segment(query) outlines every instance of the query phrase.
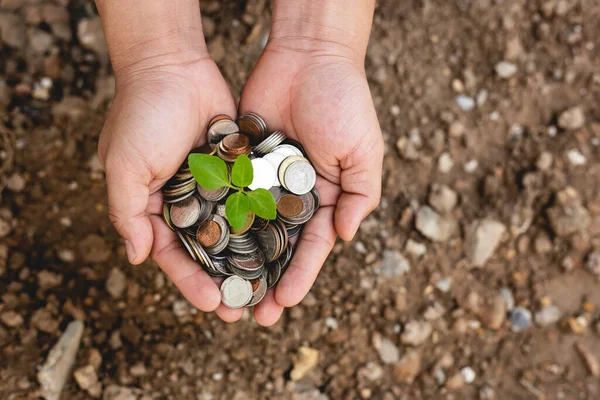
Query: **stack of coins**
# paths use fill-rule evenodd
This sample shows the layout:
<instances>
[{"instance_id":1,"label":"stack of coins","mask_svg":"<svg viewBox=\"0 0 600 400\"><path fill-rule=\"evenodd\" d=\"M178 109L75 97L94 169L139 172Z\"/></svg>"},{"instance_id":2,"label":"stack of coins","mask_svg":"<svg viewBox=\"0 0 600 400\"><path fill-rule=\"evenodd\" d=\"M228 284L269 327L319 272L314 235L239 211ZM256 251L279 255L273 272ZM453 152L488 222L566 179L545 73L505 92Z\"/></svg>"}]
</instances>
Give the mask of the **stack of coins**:
<instances>
[{"instance_id":1,"label":"stack of coins","mask_svg":"<svg viewBox=\"0 0 600 400\"><path fill-rule=\"evenodd\" d=\"M207 190L196 184L186 161L175 175L163 187L164 202L163 213L166 224L176 233L193 260L197 261L210 275L226 278L221 285L222 302L229 308L252 307L263 299L268 288L276 286L288 267L293 254L293 247L290 240L298 235L319 207L321 198L315 188L316 173L300 144L288 138L280 130L268 136L265 122L257 114L249 113L241 116L236 122L224 114L213 118L208 128L208 146L195 151L216 155L227 162L230 167L239 155L244 154L250 157L254 172L250 190L261 188L269 190L275 199L277 206L277 219L265 220L250 212L241 228L235 230L226 220L225 205L228 196L235 192L226 187L214 190Z\"/></svg>"}]
</instances>

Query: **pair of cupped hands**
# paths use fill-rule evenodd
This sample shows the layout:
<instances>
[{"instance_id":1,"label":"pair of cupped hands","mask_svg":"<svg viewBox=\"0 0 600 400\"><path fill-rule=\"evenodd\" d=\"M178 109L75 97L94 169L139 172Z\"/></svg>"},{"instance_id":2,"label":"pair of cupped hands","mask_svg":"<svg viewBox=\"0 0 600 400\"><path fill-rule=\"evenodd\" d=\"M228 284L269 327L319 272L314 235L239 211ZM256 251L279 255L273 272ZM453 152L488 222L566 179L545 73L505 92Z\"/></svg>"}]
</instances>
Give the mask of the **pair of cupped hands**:
<instances>
[{"instance_id":1,"label":"pair of cupped hands","mask_svg":"<svg viewBox=\"0 0 600 400\"><path fill-rule=\"evenodd\" d=\"M163 221L161 187L176 172L191 150L205 143L208 122L217 114L226 114L235 119L239 113L256 112L266 121L269 132L281 130L302 144L318 173L317 188L321 196L321 207L304 228L290 265L276 288L270 289L262 302L254 308L254 318L260 325L269 326L278 321L284 308L297 305L309 291L338 236L347 241L354 237L362 220L378 205L380 199L383 144L381 133L364 70L364 59L357 59L343 49L304 51L284 42L270 40L244 88L238 108L226 82L204 46L195 50L196 54L183 62L153 59L151 65L137 64L121 72L114 69L118 87L99 141L99 155L106 172L110 218L125 242L128 259L133 264L140 264L150 255L192 305L206 312L214 311L224 321L233 322L241 318L244 309L229 309L221 303L218 279L210 277L187 253L176 236Z\"/></svg>"}]
</instances>

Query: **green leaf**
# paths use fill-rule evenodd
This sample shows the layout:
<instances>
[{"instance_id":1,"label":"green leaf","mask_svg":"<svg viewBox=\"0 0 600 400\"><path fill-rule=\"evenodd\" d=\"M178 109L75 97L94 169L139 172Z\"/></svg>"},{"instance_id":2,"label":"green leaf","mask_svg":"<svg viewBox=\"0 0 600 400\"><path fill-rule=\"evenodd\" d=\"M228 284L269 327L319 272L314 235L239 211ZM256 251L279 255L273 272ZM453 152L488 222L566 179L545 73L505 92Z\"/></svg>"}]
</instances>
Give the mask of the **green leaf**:
<instances>
[{"instance_id":1,"label":"green leaf","mask_svg":"<svg viewBox=\"0 0 600 400\"><path fill-rule=\"evenodd\" d=\"M248 186L252 183L253 177L253 168L252 164L250 160L247 156L242 154L238 156L232 168L232 183L237 186L242 188Z\"/></svg>"},{"instance_id":2,"label":"green leaf","mask_svg":"<svg viewBox=\"0 0 600 400\"><path fill-rule=\"evenodd\" d=\"M271 220L276 220L276 204L275 200L273 196L268 190L264 189L258 189L246 193L249 199L249 203L250 210L260 217Z\"/></svg>"},{"instance_id":3,"label":"green leaf","mask_svg":"<svg viewBox=\"0 0 600 400\"><path fill-rule=\"evenodd\" d=\"M229 176L227 167L224 161L217 157L205 154L199 154L195 153L188 156L188 163L192 174L200 186L207 190L214 190L225 186L229 186Z\"/></svg>"},{"instance_id":4,"label":"green leaf","mask_svg":"<svg viewBox=\"0 0 600 400\"><path fill-rule=\"evenodd\" d=\"M243 226L247 216L249 209L249 200L245 193L241 192L237 192L229 197L226 202L226 215L229 222L235 229L241 229Z\"/></svg>"}]
</instances>

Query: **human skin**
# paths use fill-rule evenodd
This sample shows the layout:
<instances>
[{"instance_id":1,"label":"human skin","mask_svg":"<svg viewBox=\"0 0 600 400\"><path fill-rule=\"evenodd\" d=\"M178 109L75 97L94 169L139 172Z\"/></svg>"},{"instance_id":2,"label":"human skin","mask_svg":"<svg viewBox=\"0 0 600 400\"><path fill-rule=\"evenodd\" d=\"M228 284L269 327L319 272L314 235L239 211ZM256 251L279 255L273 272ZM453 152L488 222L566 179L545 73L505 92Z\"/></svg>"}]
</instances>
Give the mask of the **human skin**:
<instances>
[{"instance_id":1,"label":"human skin","mask_svg":"<svg viewBox=\"0 0 600 400\"><path fill-rule=\"evenodd\" d=\"M136 265L151 256L192 304L203 311L215 311L224 321L233 322L242 316L243 310L230 310L221 304L217 281L208 276L188 255L162 220L162 199L160 188L176 171L192 148L204 143L207 124L214 115L225 113L236 118L235 102L222 76L208 54L202 31L198 1L182 0L175 2L147 0L142 8L134 0L97 0L116 80L116 94L100 138L99 154L106 171L110 218L125 241L129 261ZM254 311L255 321L264 326L275 324L284 308L297 305L308 292L338 235L345 240L352 240L360 223L379 203L383 142L364 71L364 60L374 7L373 0L274 1L273 18L270 39L242 94L240 112L252 111L262 115L271 131L281 129L303 144L319 175L317 186L321 194L323 206L306 226L291 264L276 290L270 290Z\"/></svg>"}]
</instances>

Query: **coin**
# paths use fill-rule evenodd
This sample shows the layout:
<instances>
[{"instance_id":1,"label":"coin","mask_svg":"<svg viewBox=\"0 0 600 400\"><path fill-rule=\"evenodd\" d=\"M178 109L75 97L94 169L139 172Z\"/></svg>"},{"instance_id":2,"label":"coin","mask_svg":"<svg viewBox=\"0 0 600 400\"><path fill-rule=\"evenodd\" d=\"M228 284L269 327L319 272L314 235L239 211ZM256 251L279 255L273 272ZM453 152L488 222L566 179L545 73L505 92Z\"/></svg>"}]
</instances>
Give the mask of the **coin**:
<instances>
[{"instance_id":1,"label":"coin","mask_svg":"<svg viewBox=\"0 0 600 400\"><path fill-rule=\"evenodd\" d=\"M218 243L221 236L221 229L218 223L212 220L208 220L199 225L196 236L197 241L204 247L209 247L213 246Z\"/></svg>"},{"instance_id":2,"label":"coin","mask_svg":"<svg viewBox=\"0 0 600 400\"><path fill-rule=\"evenodd\" d=\"M186 228L193 225L197 222L200 215L201 208L199 202L197 198L192 196L184 200L179 202L172 205L170 211L171 220L173 225L179 228Z\"/></svg>"},{"instance_id":3,"label":"coin","mask_svg":"<svg viewBox=\"0 0 600 400\"><path fill-rule=\"evenodd\" d=\"M280 153L287 157L294 156L303 156L303 152L298 148L292 145L288 144L283 144L276 147L271 152Z\"/></svg>"},{"instance_id":4,"label":"coin","mask_svg":"<svg viewBox=\"0 0 600 400\"><path fill-rule=\"evenodd\" d=\"M212 120L208 130L207 136L209 144L217 144L226 137L231 134L239 132L239 128L237 124L227 116L219 116ZM221 119L216 119L220 117L226 117Z\"/></svg>"},{"instance_id":5,"label":"coin","mask_svg":"<svg viewBox=\"0 0 600 400\"><path fill-rule=\"evenodd\" d=\"M297 196L292 194L283 195L277 204L277 211L283 216L287 218L292 218L298 216L302 212L303 208L303 203L301 199Z\"/></svg>"},{"instance_id":6,"label":"coin","mask_svg":"<svg viewBox=\"0 0 600 400\"><path fill-rule=\"evenodd\" d=\"M244 307L252 298L253 292L251 283L245 279L235 276L231 276L224 280L220 288L223 304L230 308L234 309Z\"/></svg>"},{"instance_id":7,"label":"coin","mask_svg":"<svg viewBox=\"0 0 600 400\"><path fill-rule=\"evenodd\" d=\"M297 161L290 164L285 171L282 185L294 194L301 195L308 193L314 188L316 181L316 172L310 163L306 161Z\"/></svg>"},{"instance_id":8,"label":"coin","mask_svg":"<svg viewBox=\"0 0 600 400\"><path fill-rule=\"evenodd\" d=\"M266 274L264 270L260 277L251 281L250 282L253 289L253 293L252 297L250 301L246 306L248 307L253 306L257 304L265 297L267 290L267 285Z\"/></svg>"},{"instance_id":9,"label":"coin","mask_svg":"<svg viewBox=\"0 0 600 400\"><path fill-rule=\"evenodd\" d=\"M267 128L266 124L263 119L259 116L253 113L248 113L240 116L237 121L241 132L248 134L251 138L253 143L260 143L265 137L267 133Z\"/></svg>"},{"instance_id":10,"label":"coin","mask_svg":"<svg viewBox=\"0 0 600 400\"><path fill-rule=\"evenodd\" d=\"M221 188L212 190L208 190L203 188L197 183L196 188L199 195L206 200L215 202L221 200L226 197L230 189L226 186Z\"/></svg>"},{"instance_id":11,"label":"coin","mask_svg":"<svg viewBox=\"0 0 600 400\"><path fill-rule=\"evenodd\" d=\"M286 139L286 135L281 131L276 131L269 136L258 145L254 148L254 152L262 156L270 153L273 149L279 145Z\"/></svg>"},{"instance_id":12,"label":"coin","mask_svg":"<svg viewBox=\"0 0 600 400\"><path fill-rule=\"evenodd\" d=\"M163 218L168 227L172 230L175 231L175 227L173 225L171 221L170 214L170 209L169 204L165 202L164 204L163 202Z\"/></svg>"},{"instance_id":13,"label":"coin","mask_svg":"<svg viewBox=\"0 0 600 400\"><path fill-rule=\"evenodd\" d=\"M233 227L229 228L232 235L239 235L244 233L248 231L252 226L255 218L255 214L249 211L248 212L246 218L245 222L244 223L240 229L237 229Z\"/></svg>"},{"instance_id":14,"label":"coin","mask_svg":"<svg viewBox=\"0 0 600 400\"><path fill-rule=\"evenodd\" d=\"M265 261L265 256L261 250L255 250L257 251L246 254L231 254L228 256L228 260L231 264L237 268L247 271L251 271L256 270L260 268L264 265Z\"/></svg>"},{"instance_id":15,"label":"coin","mask_svg":"<svg viewBox=\"0 0 600 400\"><path fill-rule=\"evenodd\" d=\"M273 186L280 186L281 184L278 178L277 173L281 164L286 158L286 156L280 153L269 153L264 156L263 159L268 161L273 167L274 171L276 172L275 176L275 180Z\"/></svg>"},{"instance_id":16,"label":"coin","mask_svg":"<svg viewBox=\"0 0 600 400\"><path fill-rule=\"evenodd\" d=\"M251 161L253 168L254 172L253 181L248 187L250 190L263 189L267 190L274 186L274 184L276 177L276 173L273 167L270 162L262 158L258 158Z\"/></svg>"}]
</instances>

